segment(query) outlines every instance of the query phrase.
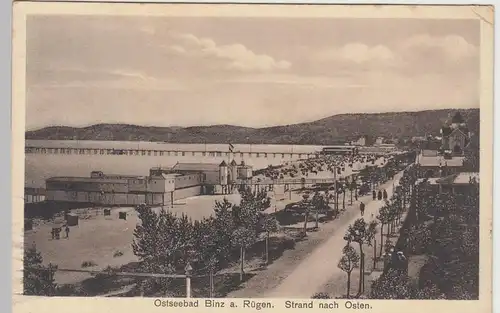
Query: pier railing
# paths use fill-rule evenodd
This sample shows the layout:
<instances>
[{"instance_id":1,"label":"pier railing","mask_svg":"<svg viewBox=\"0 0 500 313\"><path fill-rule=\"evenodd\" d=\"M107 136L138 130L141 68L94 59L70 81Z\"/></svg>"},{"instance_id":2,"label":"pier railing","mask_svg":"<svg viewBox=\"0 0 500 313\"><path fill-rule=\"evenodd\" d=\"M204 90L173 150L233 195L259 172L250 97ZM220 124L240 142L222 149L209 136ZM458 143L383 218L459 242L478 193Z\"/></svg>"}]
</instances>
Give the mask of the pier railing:
<instances>
[{"instance_id":1,"label":"pier railing","mask_svg":"<svg viewBox=\"0 0 500 313\"><path fill-rule=\"evenodd\" d=\"M82 147L78 148L43 147L26 146L25 151L26 154L39 154L62 155L101 155L99 156L110 155L137 156L167 156L186 157L190 156L203 157L233 157L231 158L243 157L282 158L280 159L291 158L307 159L315 157L318 154L311 152L282 152L278 151L272 152L238 152L218 151L170 150L148 149L110 149Z\"/></svg>"}]
</instances>

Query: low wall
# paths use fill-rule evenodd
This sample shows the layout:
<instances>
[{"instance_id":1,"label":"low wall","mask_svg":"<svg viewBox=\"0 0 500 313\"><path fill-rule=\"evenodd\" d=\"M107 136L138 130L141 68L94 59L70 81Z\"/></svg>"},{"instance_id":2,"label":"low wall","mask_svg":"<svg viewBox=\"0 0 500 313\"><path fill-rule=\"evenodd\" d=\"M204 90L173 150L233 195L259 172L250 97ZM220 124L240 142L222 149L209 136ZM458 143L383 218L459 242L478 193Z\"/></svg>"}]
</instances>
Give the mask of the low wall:
<instances>
[{"instance_id":1,"label":"low wall","mask_svg":"<svg viewBox=\"0 0 500 313\"><path fill-rule=\"evenodd\" d=\"M197 186L196 186L180 189L174 191L174 200L177 200L186 198L199 195L201 194L201 186L199 185Z\"/></svg>"}]
</instances>

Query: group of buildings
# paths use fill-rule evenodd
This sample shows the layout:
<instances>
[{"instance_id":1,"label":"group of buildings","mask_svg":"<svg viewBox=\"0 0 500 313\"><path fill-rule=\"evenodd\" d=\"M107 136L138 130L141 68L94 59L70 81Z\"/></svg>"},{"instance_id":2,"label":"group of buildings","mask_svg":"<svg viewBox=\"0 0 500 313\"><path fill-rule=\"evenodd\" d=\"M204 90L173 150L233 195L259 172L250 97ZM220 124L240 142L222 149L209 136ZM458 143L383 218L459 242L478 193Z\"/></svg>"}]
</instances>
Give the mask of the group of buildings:
<instances>
[{"instance_id":1,"label":"group of buildings","mask_svg":"<svg viewBox=\"0 0 500 313\"><path fill-rule=\"evenodd\" d=\"M198 163L178 163L170 168L151 168L148 176L131 176L106 174L100 171L91 172L89 177L53 177L46 180L45 200L55 202L69 202L111 205L137 205L143 203L150 205L171 205L175 200L203 194L230 193L235 186L251 182L254 170L243 162L237 164L234 160L228 164L224 160L221 164Z\"/></svg>"},{"instance_id":2,"label":"group of buildings","mask_svg":"<svg viewBox=\"0 0 500 313\"><path fill-rule=\"evenodd\" d=\"M479 183L479 173L476 171L471 171L465 163L466 153L473 150L479 150L478 146L473 145L474 141L466 123L460 113L457 112L453 117L442 126L441 130L440 145L439 149L422 149L418 155L416 161L419 171L418 176L423 178L432 185L467 186L471 182Z\"/></svg>"},{"instance_id":3,"label":"group of buildings","mask_svg":"<svg viewBox=\"0 0 500 313\"><path fill-rule=\"evenodd\" d=\"M111 205L136 205L142 203L153 205L169 205L175 200L203 194L227 194L232 192L235 186L252 183L253 169L242 161L238 164L234 160L230 162L212 163L179 163L169 168L151 168L148 176L113 175L94 170L88 177L53 177L46 180L46 185L43 194L36 188L27 188L25 200L28 203L42 200L54 202L72 202ZM421 149L416 161L419 166L422 178L442 177L463 172L464 154L471 144L471 135L465 122L461 115L458 113L441 127L440 149ZM361 136L356 141L349 144L333 146L323 148L322 153L327 154L360 153L391 153L397 151L395 145L387 143L381 138L377 138L373 146L366 146L366 136Z\"/></svg>"}]
</instances>

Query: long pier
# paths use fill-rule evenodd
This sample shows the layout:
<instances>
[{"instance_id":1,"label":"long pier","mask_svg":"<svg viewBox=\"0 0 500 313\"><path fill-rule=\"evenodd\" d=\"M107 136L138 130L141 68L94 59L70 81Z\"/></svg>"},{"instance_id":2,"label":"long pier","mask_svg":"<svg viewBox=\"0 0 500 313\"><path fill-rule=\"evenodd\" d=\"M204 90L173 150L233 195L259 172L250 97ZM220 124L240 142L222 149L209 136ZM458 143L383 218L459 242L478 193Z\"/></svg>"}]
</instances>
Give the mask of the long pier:
<instances>
[{"instance_id":1,"label":"long pier","mask_svg":"<svg viewBox=\"0 0 500 313\"><path fill-rule=\"evenodd\" d=\"M115 149L91 148L87 147L73 148L47 147L27 146L25 148L26 154L77 155L113 155L136 156L174 156L183 157L187 156L200 157L238 157L289 158L307 159L316 157L317 153L285 152L250 152L236 151L232 152L226 151L195 151L178 150L148 149L140 148L142 149Z\"/></svg>"}]
</instances>

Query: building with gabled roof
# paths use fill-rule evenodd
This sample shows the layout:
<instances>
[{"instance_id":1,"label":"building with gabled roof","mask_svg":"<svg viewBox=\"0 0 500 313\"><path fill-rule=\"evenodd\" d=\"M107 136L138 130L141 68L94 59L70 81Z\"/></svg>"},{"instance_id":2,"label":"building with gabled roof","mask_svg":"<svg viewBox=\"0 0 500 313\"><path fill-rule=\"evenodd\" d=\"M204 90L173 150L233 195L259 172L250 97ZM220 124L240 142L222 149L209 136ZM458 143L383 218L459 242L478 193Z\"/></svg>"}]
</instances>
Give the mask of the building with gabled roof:
<instances>
[{"instance_id":1,"label":"building with gabled roof","mask_svg":"<svg viewBox=\"0 0 500 313\"><path fill-rule=\"evenodd\" d=\"M454 116L450 120L445 123L441 129L442 142L441 149L443 151L447 151L455 155L463 155L465 150L468 145L470 141L470 133L466 123L460 112L456 112Z\"/></svg>"}]
</instances>

